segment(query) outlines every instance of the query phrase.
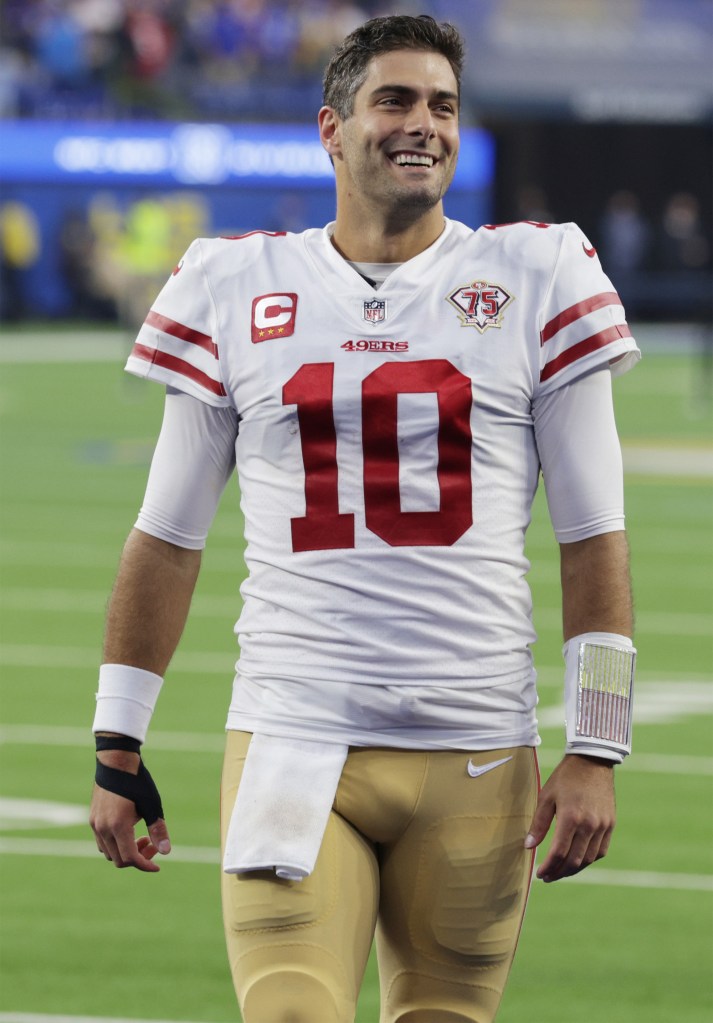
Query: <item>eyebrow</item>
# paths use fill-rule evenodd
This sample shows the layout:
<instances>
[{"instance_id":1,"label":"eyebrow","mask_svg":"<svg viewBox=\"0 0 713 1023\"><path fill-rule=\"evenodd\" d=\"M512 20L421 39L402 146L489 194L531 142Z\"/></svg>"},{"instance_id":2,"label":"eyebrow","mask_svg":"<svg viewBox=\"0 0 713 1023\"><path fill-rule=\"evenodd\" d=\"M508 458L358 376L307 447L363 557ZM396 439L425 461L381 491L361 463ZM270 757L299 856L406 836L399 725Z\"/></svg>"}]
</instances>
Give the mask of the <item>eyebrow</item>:
<instances>
[{"instance_id":1,"label":"eyebrow","mask_svg":"<svg viewBox=\"0 0 713 1023\"><path fill-rule=\"evenodd\" d=\"M416 93L417 89L407 86L396 84L385 84L373 90L371 94L372 99L384 94L394 94L406 96L412 95ZM442 101L445 100L451 100L458 101L458 94L448 90L438 90L431 95L433 99Z\"/></svg>"}]
</instances>

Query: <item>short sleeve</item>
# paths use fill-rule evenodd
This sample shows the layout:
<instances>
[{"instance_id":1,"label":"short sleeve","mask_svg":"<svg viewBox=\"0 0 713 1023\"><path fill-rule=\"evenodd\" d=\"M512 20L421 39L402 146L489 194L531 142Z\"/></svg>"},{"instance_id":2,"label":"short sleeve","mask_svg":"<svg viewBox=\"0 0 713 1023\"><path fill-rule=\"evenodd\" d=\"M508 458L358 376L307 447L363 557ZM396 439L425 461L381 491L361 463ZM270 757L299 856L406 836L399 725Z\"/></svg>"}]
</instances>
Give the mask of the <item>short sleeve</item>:
<instances>
[{"instance_id":1,"label":"short sleeve","mask_svg":"<svg viewBox=\"0 0 713 1023\"><path fill-rule=\"evenodd\" d=\"M201 256L201 240L195 240L176 267L155 301L140 330L125 367L128 372L175 388L216 407L226 407L232 405L222 379L214 306Z\"/></svg>"},{"instance_id":2,"label":"short sleeve","mask_svg":"<svg viewBox=\"0 0 713 1023\"><path fill-rule=\"evenodd\" d=\"M575 223L563 226L563 237L540 315L540 376L537 394L547 393L600 366L609 365L614 376L627 371L639 360L640 352L627 324L621 300L611 282L602 269L595 249Z\"/></svg>"}]
</instances>

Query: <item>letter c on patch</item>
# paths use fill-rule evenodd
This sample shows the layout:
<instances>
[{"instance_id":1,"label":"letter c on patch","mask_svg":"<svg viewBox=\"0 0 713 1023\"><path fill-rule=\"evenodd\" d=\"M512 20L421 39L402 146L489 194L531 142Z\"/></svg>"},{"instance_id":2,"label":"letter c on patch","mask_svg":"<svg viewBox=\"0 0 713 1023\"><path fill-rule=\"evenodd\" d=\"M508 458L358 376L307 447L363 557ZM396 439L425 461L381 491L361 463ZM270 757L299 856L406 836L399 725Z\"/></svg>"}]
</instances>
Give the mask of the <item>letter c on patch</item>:
<instances>
[{"instance_id":1,"label":"letter c on patch","mask_svg":"<svg viewBox=\"0 0 713 1023\"><path fill-rule=\"evenodd\" d=\"M255 298L252 305L252 328L251 335L253 343L258 343L263 341L291 336L294 333L298 295L294 293L279 293L260 296Z\"/></svg>"}]
</instances>

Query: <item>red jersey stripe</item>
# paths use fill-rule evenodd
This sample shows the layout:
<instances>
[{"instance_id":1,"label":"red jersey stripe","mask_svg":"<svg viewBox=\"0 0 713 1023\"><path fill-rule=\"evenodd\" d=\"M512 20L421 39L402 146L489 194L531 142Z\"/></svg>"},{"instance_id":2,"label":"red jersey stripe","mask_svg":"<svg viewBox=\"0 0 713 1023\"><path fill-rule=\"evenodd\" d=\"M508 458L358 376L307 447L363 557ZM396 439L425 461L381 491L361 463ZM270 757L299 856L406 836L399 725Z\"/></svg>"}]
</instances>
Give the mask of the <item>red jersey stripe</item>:
<instances>
[{"instance_id":1,"label":"red jersey stripe","mask_svg":"<svg viewBox=\"0 0 713 1023\"><path fill-rule=\"evenodd\" d=\"M610 305L622 305L621 300L617 293L613 292L600 293L569 307L549 321L541 331L541 345L543 345L562 329L589 313Z\"/></svg>"},{"instance_id":2,"label":"red jersey stripe","mask_svg":"<svg viewBox=\"0 0 713 1023\"><path fill-rule=\"evenodd\" d=\"M633 336L626 325L614 325L599 332L570 347L546 364L540 374L540 382L544 382L569 365L592 352L602 348L619 339Z\"/></svg>"},{"instance_id":3,"label":"red jersey stripe","mask_svg":"<svg viewBox=\"0 0 713 1023\"><path fill-rule=\"evenodd\" d=\"M242 240L257 235L264 235L270 237L282 237L286 236L287 232L281 231L254 230L237 236L219 236L224 240Z\"/></svg>"},{"instance_id":4,"label":"red jersey stripe","mask_svg":"<svg viewBox=\"0 0 713 1023\"><path fill-rule=\"evenodd\" d=\"M160 314L152 309L146 317L145 323L181 340L194 344L208 351L216 358L218 357L217 347L211 337Z\"/></svg>"},{"instance_id":5,"label":"red jersey stripe","mask_svg":"<svg viewBox=\"0 0 713 1023\"><path fill-rule=\"evenodd\" d=\"M212 393L222 397L226 396L226 392L221 382L211 377L188 362L172 355L136 343L130 355L170 370L190 379Z\"/></svg>"}]
</instances>

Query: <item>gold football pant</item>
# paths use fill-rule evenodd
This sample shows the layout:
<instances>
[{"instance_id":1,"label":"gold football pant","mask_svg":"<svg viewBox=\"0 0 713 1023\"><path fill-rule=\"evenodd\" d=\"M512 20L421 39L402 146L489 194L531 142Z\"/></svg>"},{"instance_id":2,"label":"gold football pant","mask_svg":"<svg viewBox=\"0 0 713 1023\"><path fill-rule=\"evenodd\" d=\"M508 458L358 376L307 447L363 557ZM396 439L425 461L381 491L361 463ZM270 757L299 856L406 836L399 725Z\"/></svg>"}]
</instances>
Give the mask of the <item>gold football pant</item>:
<instances>
[{"instance_id":1,"label":"gold football pant","mask_svg":"<svg viewBox=\"0 0 713 1023\"><path fill-rule=\"evenodd\" d=\"M534 854L523 845L536 803L539 777L534 749L523 747L480 752L424 751L358 748L350 749L313 875L298 883L277 878L272 870L222 876L223 911L230 965L244 1023L353 1023L358 993L375 934L381 994L380 1023L490 1023L495 1017L516 947L530 884ZM222 829L224 842L250 739L246 732L228 732L222 784ZM512 758L473 777L468 770L469 760L476 767Z\"/></svg>"}]
</instances>

